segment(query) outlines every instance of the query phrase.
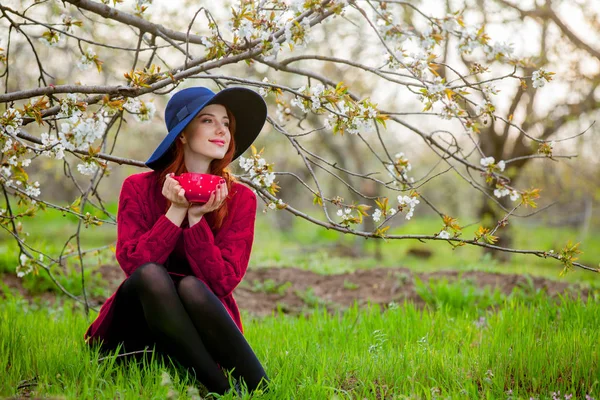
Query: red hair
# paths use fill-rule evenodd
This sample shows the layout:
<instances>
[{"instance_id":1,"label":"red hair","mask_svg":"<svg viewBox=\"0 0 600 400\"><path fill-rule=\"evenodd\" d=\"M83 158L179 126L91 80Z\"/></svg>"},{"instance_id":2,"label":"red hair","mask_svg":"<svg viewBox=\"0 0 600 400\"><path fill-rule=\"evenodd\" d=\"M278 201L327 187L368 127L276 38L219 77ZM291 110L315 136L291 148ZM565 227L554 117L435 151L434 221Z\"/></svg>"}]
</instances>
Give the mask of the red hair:
<instances>
[{"instance_id":1,"label":"red hair","mask_svg":"<svg viewBox=\"0 0 600 400\"><path fill-rule=\"evenodd\" d=\"M236 124L234 116L229 109L226 109L229 120L229 129L231 138L227 152L222 159L214 159L209 166L209 173L224 178L228 189L228 198L231 198L231 191L232 183L238 181L231 174L227 167L233 159L235 148L235 136ZM167 175L171 173L178 175L188 172L184 162L184 144L177 138L174 145L173 159L159 174L159 182L161 189L164 184ZM224 201L221 206L217 209L204 215L213 229L220 228L228 213L227 201ZM171 205L171 202L167 199L166 213Z\"/></svg>"}]
</instances>

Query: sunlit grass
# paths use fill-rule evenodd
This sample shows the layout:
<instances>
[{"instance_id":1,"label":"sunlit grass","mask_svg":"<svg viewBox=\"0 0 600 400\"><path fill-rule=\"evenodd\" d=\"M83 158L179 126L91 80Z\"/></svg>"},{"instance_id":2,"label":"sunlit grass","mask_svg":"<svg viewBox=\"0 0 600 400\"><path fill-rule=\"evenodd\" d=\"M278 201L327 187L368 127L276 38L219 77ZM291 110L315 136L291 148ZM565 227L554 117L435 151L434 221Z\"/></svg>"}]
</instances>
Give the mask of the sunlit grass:
<instances>
[{"instance_id":1,"label":"sunlit grass","mask_svg":"<svg viewBox=\"0 0 600 400\"><path fill-rule=\"evenodd\" d=\"M355 307L334 316L318 310L307 317L274 316L255 320L244 313L246 335L272 380L271 391L254 399L305 399L448 398L455 399L508 398L508 392L515 398L549 399L555 390L582 400L587 393L597 398L599 381L597 347L599 339L600 305L591 301L587 304L566 299L557 306L543 295L499 299L497 294L482 291L465 296L463 288L438 285L420 289L434 309L421 311L409 303L394 305L382 313L376 308L359 309ZM133 363L115 364L114 356L99 362L99 354L84 344L83 333L95 314L86 319L80 309L73 310L69 307L37 309L14 298L0 304L0 396L19 396L27 392L18 386L28 381L34 397L58 396L69 399L116 398L166 398L170 389L178 394L173 398L186 398L191 381L182 370L169 367L156 360L145 366ZM161 385L163 372L169 373L173 384L165 386ZM483 308L494 304L493 310Z\"/></svg>"}]
</instances>

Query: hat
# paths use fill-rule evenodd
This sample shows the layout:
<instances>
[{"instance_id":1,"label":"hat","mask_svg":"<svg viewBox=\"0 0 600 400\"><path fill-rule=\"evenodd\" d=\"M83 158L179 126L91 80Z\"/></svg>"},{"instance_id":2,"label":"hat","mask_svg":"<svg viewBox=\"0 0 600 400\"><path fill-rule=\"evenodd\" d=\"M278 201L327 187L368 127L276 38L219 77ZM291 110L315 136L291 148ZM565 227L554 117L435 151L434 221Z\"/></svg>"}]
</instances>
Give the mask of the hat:
<instances>
[{"instance_id":1,"label":"hat","mask_svg":"<svg viewBox=\"0 0 600 400\"><path fill-rule=\"evenodd\" d=\"M167 104L165 112L165 118L168 134L158 146L150 157L145 163L147 167L157 170L166 167L172 158L175 140L194 117L206 106L212 104L221 104L230 110L236 120L236 129L234 137L236 147L233 159L238 158L253 142L260 132L266 120L267 114L267 107L265 102L259 94L250 89L239 87L227 88L216 93L205 87L191 87L176 92L171 98Z\"/></svg>"}]
</instances>

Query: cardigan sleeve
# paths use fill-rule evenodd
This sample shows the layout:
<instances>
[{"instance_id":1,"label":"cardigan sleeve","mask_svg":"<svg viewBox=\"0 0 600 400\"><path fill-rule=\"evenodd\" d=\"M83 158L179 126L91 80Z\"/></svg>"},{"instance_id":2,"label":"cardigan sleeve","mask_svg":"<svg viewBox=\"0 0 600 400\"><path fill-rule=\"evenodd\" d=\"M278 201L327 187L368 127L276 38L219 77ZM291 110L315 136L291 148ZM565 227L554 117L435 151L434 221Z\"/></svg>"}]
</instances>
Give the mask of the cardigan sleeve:
<instances>
[{"instance_id":1,"label":"cardigan sleeve","mask_svg":"<svg viewBox=\"0 0 600 400\"><path fill-rule=\"evenodd\" d=\"M185 253L194 275L206 283L213 292L219 297L225 297L232 293L245 275L248 265L254 238L254 226L256 217L257 203L256 195L250 189L246 188L245 195L238 199L232 209L236 211L231 217L232 221L214 236L205 218L201 220L190 228L183 229Z\"/></svg>"},{"instance_id":2,"label":"cardigan sleeve","mask_svg":"<svg viewBox=\"0 0 600 400\"><path fill-rule=\"evenodd\" d=\"M117 234L116 259L128 278L139 266L149 262L155 262L162 265L173 250L183 229L176 225L163 214L158 219L154 224L149 224L143 213L144 208L141 202L143 198L137 191L130 179L125 179L120 193L117 218Z\"/></svg>"}]
</instances>

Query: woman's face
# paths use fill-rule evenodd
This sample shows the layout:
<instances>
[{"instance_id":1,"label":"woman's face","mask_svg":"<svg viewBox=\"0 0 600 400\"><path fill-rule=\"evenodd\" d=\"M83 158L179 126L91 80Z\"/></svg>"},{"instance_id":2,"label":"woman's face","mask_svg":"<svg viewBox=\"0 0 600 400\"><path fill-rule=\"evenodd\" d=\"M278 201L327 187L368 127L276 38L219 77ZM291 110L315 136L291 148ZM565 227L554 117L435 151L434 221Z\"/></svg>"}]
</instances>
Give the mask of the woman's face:
<instances>
[{"instance_id":1,"label":"woman's face","mask_svg":"<svg viewBox=\"0 0 600 400\"><path fill-rule=\"evenodd\" d=\"M227 152L231 139L231 135L229 129L229 121L226 109L223 105L217 104L212 104L203 108L192 120L186 127L180 138L185 145L185 152L190 154L193 158L207 158L209 162L213 159L222 159Z\"/></svg>"}]
</instances>

